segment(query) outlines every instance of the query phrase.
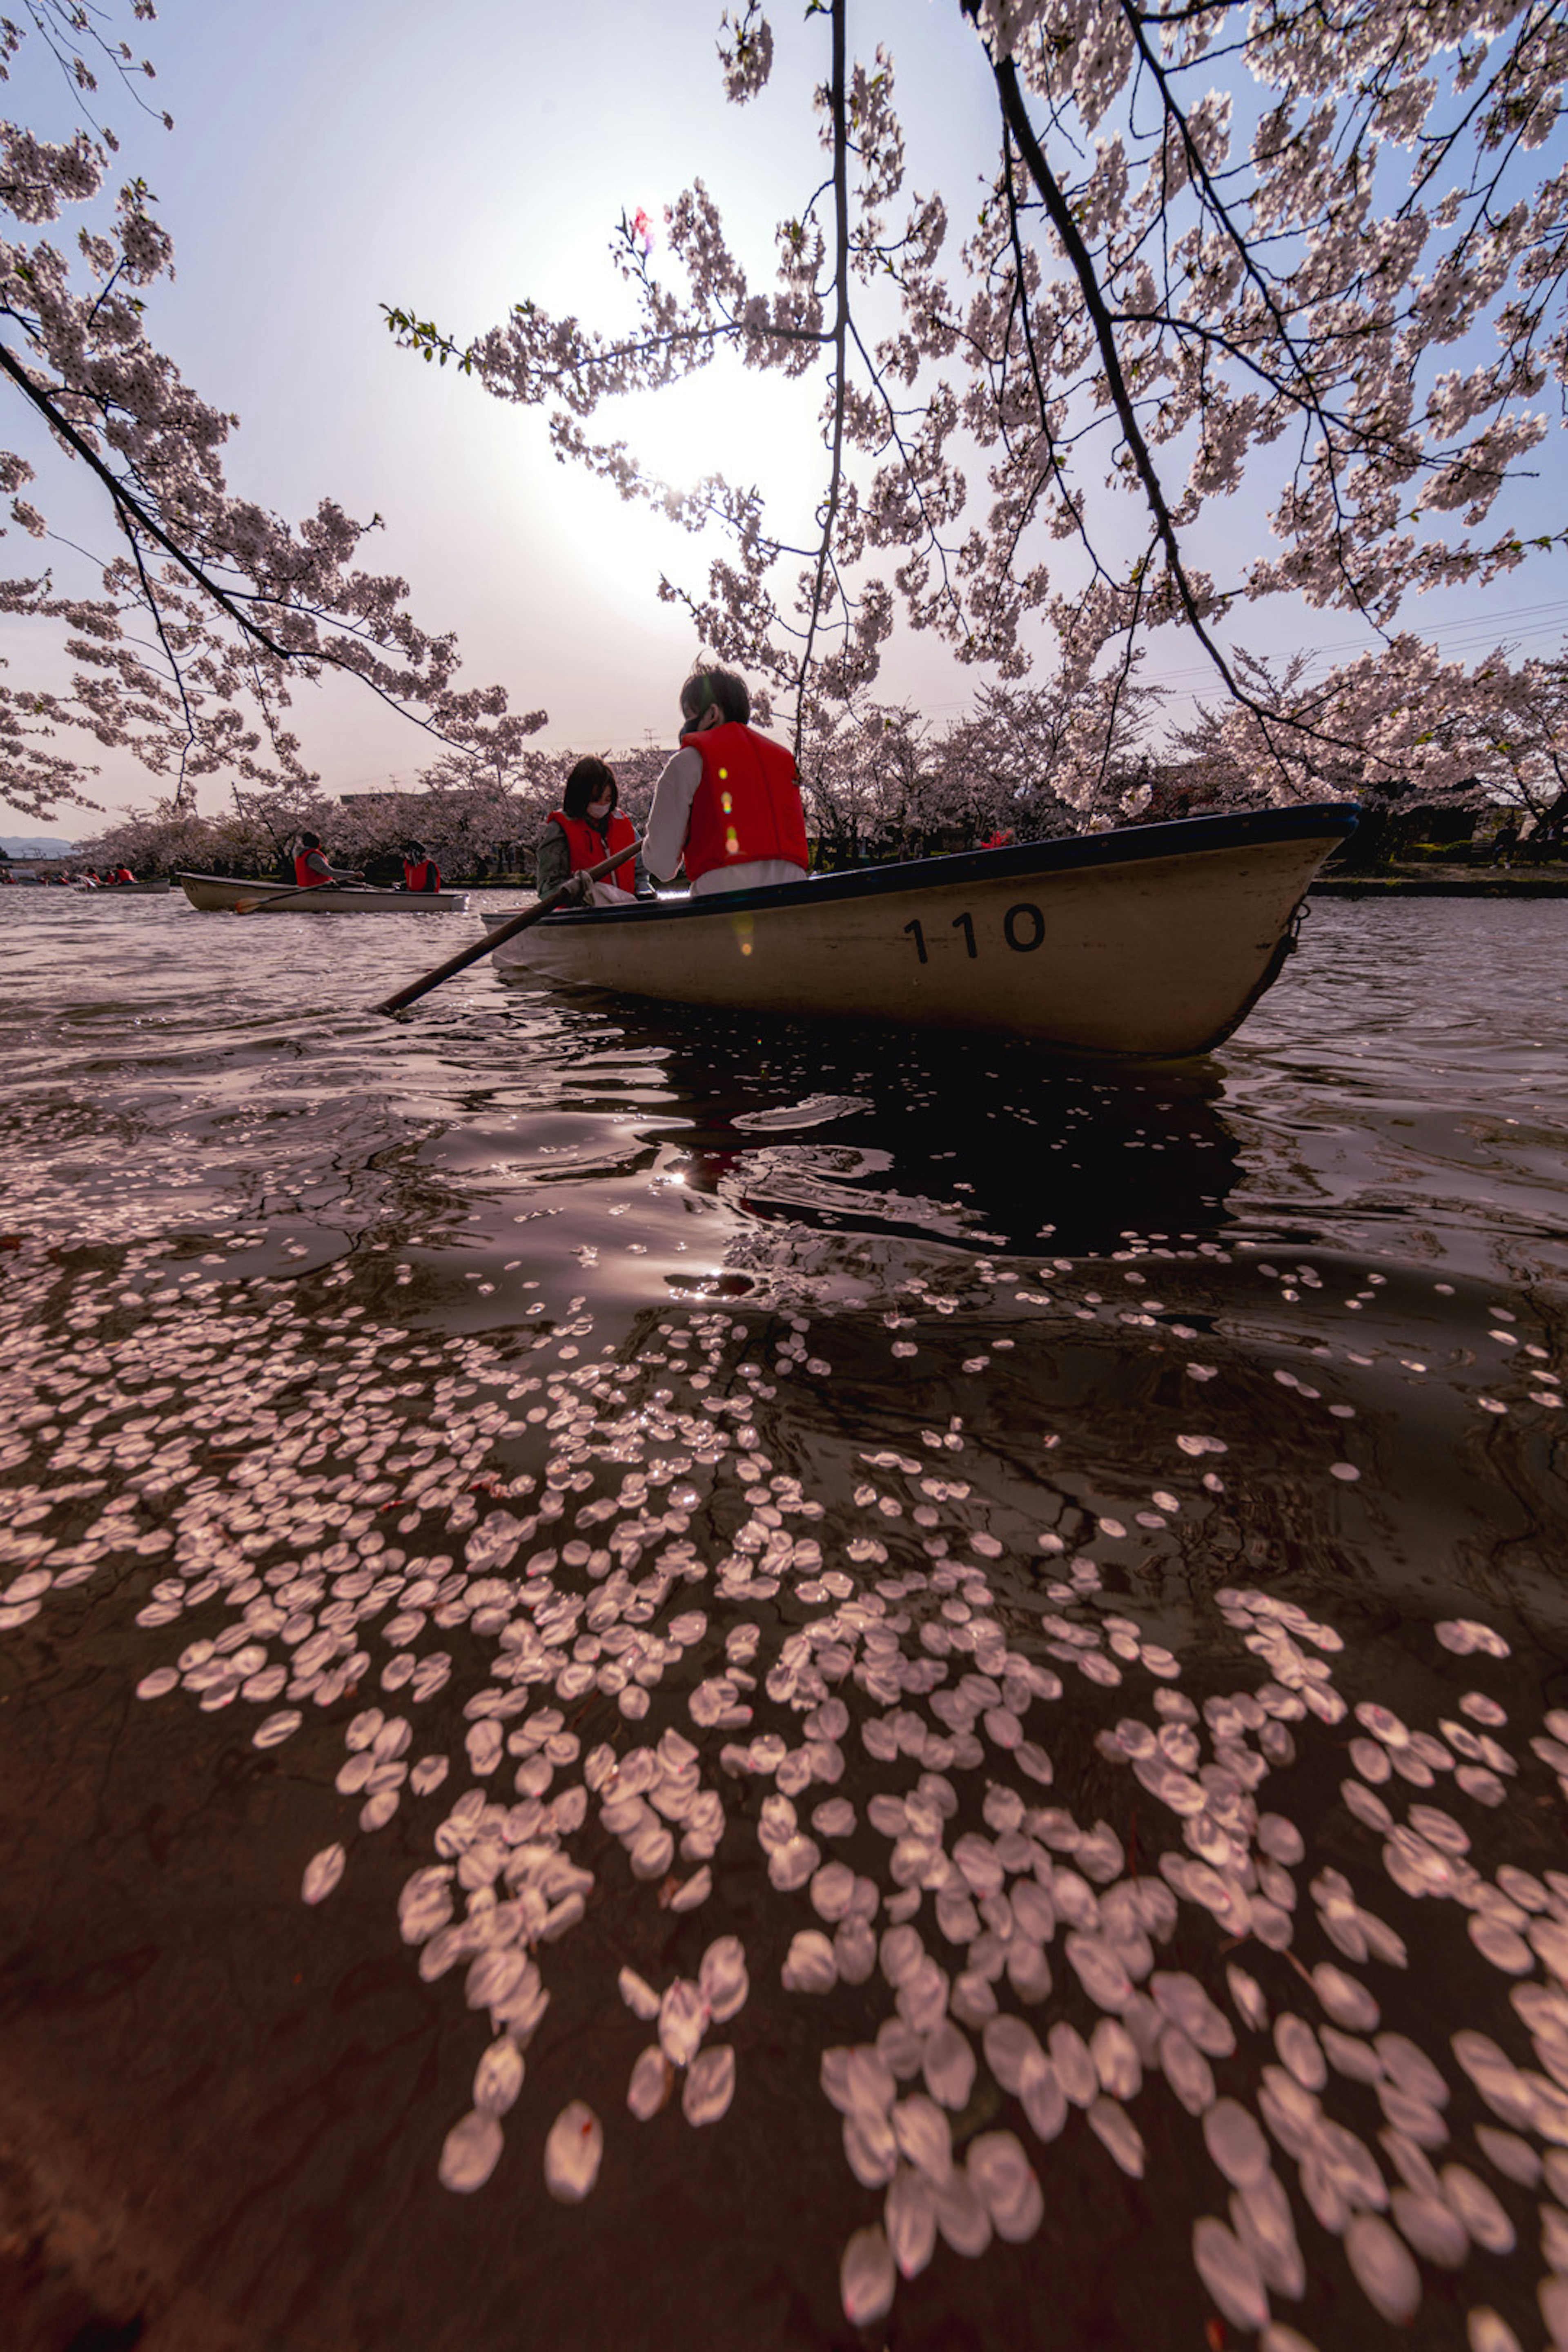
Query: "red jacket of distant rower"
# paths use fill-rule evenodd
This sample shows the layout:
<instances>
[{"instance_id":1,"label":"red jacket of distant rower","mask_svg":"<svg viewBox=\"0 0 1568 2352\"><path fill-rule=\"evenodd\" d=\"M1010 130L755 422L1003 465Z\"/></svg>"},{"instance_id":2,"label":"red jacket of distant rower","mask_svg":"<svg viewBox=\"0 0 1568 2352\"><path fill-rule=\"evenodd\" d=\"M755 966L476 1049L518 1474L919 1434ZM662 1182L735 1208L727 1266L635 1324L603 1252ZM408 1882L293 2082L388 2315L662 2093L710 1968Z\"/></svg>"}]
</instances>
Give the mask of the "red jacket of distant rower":
<instances>
[{"instance_id":1,"label":"red jacket of distant rower","mask_svg":"<svg viewBox=\"0 0 1568 2352\"><path fill-rule=\"evenodd\" d=\"M729 722L681 738L682 748L695 748L702 761L702 778L692 803L684 855L685 868L690 881L717 867L777 858L806 868L809 854L795 761L789 751L744 725Z\"/></svg>"},{"instance_id":2,"label":"red jacket of distant rower","mask_svg":"<svg viewBox=\"0 0 1568 2352\"><path fill-rule=\"evenodd\" d=\"M571 870L574 874L589 868L620 849L635 852L636 835L630 822L617 812L611 813L604 836L585 820L574 819L557 809L549 821L558 825L565 835L571 852ZM635 887L635 860L629 857L626 863L619 864L602 878L630 893Z\"/></svg>"},{"instance_id":3,"label":"red jacket of distant rower","mask_svg":"<svg viewBox=\"0 0 1568 2352\"><path fill-rule=\"evenodd\" d=\"M301 850L294 856L294 866L297 887L303 888L316 887L331 886L331 876L312 870L309 863L310 856L319 853Z\"/></svg>"},{"instance_id":4,"label":"red jacket of distant rower","mask_svg":"<svg viewBox=\"0 0 1568 2352\"><path fill-rule=\"evenodd\" d=\"M439 868L433 858L427 857L417 862L405 861L404 866L405 889L410 892L439 892L441 886Z\"/></svg>"}]
</instances>

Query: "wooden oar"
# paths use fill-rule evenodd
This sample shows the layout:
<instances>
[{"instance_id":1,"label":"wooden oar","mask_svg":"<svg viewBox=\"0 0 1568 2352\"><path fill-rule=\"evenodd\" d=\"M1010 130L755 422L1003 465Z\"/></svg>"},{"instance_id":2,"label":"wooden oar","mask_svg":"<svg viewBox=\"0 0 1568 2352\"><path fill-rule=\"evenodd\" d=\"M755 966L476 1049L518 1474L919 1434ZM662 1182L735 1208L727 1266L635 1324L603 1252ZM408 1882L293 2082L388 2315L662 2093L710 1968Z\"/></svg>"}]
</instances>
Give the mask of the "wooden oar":
<instances>
[{"instance_id":1,"label":"wooden oar","mask_svg":"<svg viewBox=\"0 0 1568 2352\"><path fill-rule=\"evenodd\" d=\"M568 879L511 920L487 932L486 936L373 1008L380 1013L391 1014L407 1006L508 940L540 920L581 884L596 880L632 859L642 845L637 840L592 866L570 876Z\"/></svg>"}]
</instances>

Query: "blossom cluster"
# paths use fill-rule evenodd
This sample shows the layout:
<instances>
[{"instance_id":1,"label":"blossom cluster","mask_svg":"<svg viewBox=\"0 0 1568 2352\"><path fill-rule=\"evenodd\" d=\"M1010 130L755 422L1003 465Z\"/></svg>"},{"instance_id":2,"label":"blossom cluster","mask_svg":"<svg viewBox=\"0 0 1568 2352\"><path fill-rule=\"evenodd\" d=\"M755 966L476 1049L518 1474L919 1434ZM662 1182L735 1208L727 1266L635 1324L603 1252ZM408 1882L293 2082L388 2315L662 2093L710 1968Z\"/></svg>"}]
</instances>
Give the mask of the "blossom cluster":
<instances>
[{"instance_id":1,"label":"blossom cluster","mask_svg":"<svg viewBox=\"0 0 1568 2352\"><path fill-rule=\"evenodd\" d=\"M73 667L68 691L0 683L0 798L29 816L47 817L58 803L89 804L82 788L92 771L71 738L90 737L99 747L125 751L173 783L176 806L193 805L195 781L220 772L253 787L307 786L313 782L288 718L294 682L334 667L356 677L448 743L513 751L544 719L510 711L501 688L459 686L458 648L450 633L433 634L414 620L406 582L361 567L363 542L379 520L357 521L330 497L293 525L253 500L233 495L224 475L224 452L237 419L199 395L151 338L149 295L172 272L173 243L140 179L128 181L103 226L81 228L73 252L43 234L72 205L104 222L116 140L109 129L82 129L63 142L42 141L24 126L0 121L0 373L24 413L43 419L60 461L87 468L103 491L121 551L101 563L94 593L65 593L48 569L0 578L0 614L50 624ZM132 92L151 68L106 33L107 13L42 0L3 33L6 58L29 33L51 49L86 105L107 72ZM15 453L0 453L9 524L38 541L50 536L46 515L23 493L35 467ZM145 0L135 0L134 19L152 16Z\"/></svg>"}]
</instances>

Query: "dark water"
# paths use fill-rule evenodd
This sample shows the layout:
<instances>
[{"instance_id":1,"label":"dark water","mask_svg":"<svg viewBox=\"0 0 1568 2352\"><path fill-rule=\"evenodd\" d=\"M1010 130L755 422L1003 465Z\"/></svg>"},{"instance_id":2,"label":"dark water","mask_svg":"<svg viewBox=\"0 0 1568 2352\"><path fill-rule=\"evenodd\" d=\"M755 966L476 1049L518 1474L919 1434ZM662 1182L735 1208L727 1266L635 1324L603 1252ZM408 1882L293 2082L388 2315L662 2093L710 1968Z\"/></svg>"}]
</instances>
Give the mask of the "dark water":
<instances>
[{"instance_id":1,"label":"dark water","mask_svg":"<svg viewBox=\"0 0 1568 2352\"><path fill-rule=\"evenodd\" d=\"M753 1022L509 991L471 973L393 1026L362 1009L469 934L428 919L262 921L10 893L3 911L4 1528L0 1528L0 2342L28 2347L826 2347L1536 2345L1568 2329L1568 1611L1563 1599L1565 966L1554 905L1319 905L1285 979L1212 1061L1146 1071L1055 1065L1031 1048Z\"/></svg>"}]
</instances>

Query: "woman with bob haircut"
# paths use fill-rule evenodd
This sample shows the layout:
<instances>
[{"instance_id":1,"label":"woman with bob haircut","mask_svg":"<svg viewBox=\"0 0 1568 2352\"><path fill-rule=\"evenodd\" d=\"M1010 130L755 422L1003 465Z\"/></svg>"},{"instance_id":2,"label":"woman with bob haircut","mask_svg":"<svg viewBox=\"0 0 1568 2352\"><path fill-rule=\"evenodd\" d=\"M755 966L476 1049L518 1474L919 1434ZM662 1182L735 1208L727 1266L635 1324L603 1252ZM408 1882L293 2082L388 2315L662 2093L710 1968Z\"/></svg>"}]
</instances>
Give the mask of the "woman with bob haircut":
<instances>
[{"instance_id":1,"label":"woman with bob haircut","mask_svg":"<svg viewBox=\"0 0 1568 2352\"><path fill-rule=\"evenodd\" d=\"M541 898L576 873L581 874L623 847L628 852L626 862L616 866L609 875L586 887L592 905L620 908L632 905L635 896L635 833L628 820L618 813L618 785L612 771L603 760L592 756L578 760L568 776L560 808L552 814L536 849L536 887Z\"/></svg>"}]
</instances>

